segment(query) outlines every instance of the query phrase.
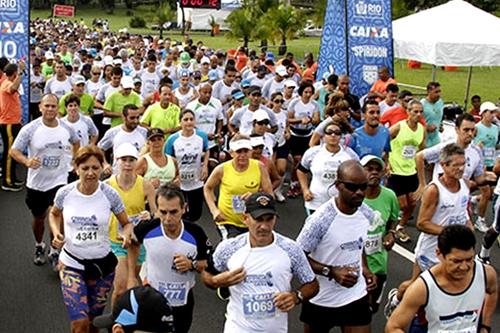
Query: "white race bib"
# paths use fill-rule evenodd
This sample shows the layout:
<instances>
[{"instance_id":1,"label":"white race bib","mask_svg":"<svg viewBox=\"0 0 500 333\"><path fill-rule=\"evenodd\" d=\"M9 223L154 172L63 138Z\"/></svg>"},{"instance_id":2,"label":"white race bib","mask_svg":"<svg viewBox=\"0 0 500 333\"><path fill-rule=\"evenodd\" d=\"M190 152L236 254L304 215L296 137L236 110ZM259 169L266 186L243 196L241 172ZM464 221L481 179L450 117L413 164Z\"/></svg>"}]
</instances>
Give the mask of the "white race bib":
<instances>
[{"instance_id":1,"label":"white race bib","mask_svg":"<svg viewBox=\"0 0 500 333\"><path fill-rule=\"evenodd\" d=\"M369 255L379 252L382 250L382 241L383 233L379 233L375 234L368 234L367 238L365 242L365 252L368 256Z\"/></svg>"},{"instance_id":2,"label":"white race bib","mask_svg":"<svg viewBox=\"0 0 500 333\"><path fill-rule=\"evenodd\" d=\"M181 178L181 181L194 181L196 177L196 170L188 169L190 170L182 170L180 174Z\"/></svg>"},{"instance_id":3,"label":"white race bib","mask_svg":"<svg viewBox=\"0 0 500 333\"><path fill-rule=\"evenodd\" d=\"M483 150L484 159L491 160L493 160L495 158L495 154L496 154L495 148L488 147L484 147Z\"/></svg>"},{"instance_id":4,"label":"white race bib","mask_svg":"<svg viewBox=\"0 0 500 333\"><path fill-rule=\"evenodd\" d=\"M158 282L158 288L159 292L163 294L168 301L171 306L181 306L186 305L187 301L188 289L185 282Z\"/></svg>"},{"instance_id":5,"label":"white race bib","mask_svg":"<svg viewBox=\"0 0 500 333\"><path fill-rule=\"evenodd\" d=\"M439 333L474 333L478 332L476 327L468 327L470 328L465 328L453 330L442 330L440 329L436 332Z\"/></svg>"},{"instance_id":6,"label":"white race bib","mask_svg":"<svg viewBox=\"0 0 500 333\"><path fill-rule=\"evenodd\" d=\"M45 155L42 160L42 167L49 169L56 169L59 167L60 163L60 156L56 155Z\"/></svg>"},{"instance_id":7,"label":"white race bib","mask_svg":"<svg viewBox=\"0 0 500 333\"><path fill-rule=\"evenodd\" d=\"M402 153L402 157L405 159L410 159L415 158L416 152L416 147L412 145L406 145L408 146L403 146Z\"/></svg>"},{"instance_id":8,"label":"white race bib","mask_svg":"<svg viewBox=\"0 0 500 333\"><path fill-rule=\"evenodd\" d=\"M242 299L243 305L243 313L247 319L257 319L270 318L276 316L276 309L273 301L274 297L274 293L272 291L271 293L255 294L244 294Z\"/></svg>"},{"instance_id":9,"label":"white race bib","mask_svg":"<svg viewBox=\"0 0 500 333\"><path fill-rule=\"evenodd\" d=\"M237 195L233 195L232 198L232 206L233 210L236 214L240 214L244 213L245 209L245 201L240 198L241 197Z\"/></svg>"},{"instance_id":10,"label":"white race bib","mask_svg":"<svg viewBox=\"0 0 500 333\"><path fill-rule=\"evenodd\" d=\"M74 234L73 241L74 245L79 246L92 246L100 244L99 239L98 227L91 225L78 226L76 233Z\"/></svg>"}]
</instances>

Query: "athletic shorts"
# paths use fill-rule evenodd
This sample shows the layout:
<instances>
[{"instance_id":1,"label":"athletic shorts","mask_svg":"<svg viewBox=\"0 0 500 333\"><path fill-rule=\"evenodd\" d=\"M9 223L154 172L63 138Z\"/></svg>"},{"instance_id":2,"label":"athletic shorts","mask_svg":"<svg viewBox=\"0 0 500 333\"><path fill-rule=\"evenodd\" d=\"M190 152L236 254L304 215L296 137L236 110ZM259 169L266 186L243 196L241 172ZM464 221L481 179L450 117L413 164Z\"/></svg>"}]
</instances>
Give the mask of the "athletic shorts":
<instances>
[{"instance_id":1,"label":"athletic shorts","mask_svg":"<svg viewBox=\"0 0 500 333\"><path fill-rule=\"evenodd\" d=\"M64 266L60 271L61 286L64 302L67 309L70 320L71 321L87 318L91 319L102 314L106 305L107 297L112 288L115 272L110 273L107 277L96 280L90 280L86 281L83 277L83 271L76 269Z\"/></svg>"},{"instance_id":2,"label":"athletic shorts","mask_svg":"<svg viewBox=\"0 0 500 333\"><path fill-rule=\"evenodd\" d=\"M128 250L123 248L121 243L110 241L111 245L111 249L117 258L124 257L126 257L128 252L126 251ZM144 245L140 245L140 253L137 262L137 264L142 265L145 261L146 251Z\"/></svg>"},{"instance_id":3,"label":"athletic shorts","mask_svg":"<svg viewBox=\"0 0 500 333\"><path fill-rule=\"evenodd\" d=\"M65 185L59 185L47 191L40 191L27 188L27 191L25 201L33 216L35 217L42 216L53 203L56 194L59 188Z\"/></svg>"},{"instance_id":4,"label":"athletic shorts","mask_svg":"<svg viewBox=\"0 0 500 333\"><path fill-rule=\"evenodd\" d=\"M293 157L294 156L302 156L307 149L309 148L309 142L312 135L310 136L304 137L300 137L292 135L289 141L290 151Z\"/></svg>"},{"instance_id":5,"label":"athletic shorts","mask_svg":"<svg viewBox=\"0 0 500 333\"><path fill-rule=\"evenodd\" d=\"M279 159L288 159L288 156L290 152L290 147L288 141L283 144L283 145L276 148L276 158Z\"/></svg>"},{"instance_id":6,"label":"athletic shorts","mask_svg":"<svg viewBox=\"0 0 500 333\"><path fill-rule=\"evenodd\" d=\"M310 326L312 332L319 333L328 333L333 327L356 326L365 326L371 324L371 312L368 300L368 295L366 295L360 299L346 305L336 308L325 307L313 304L308 301L303 302L300 316L300 320Z\"/></svg>"},{"instance_id":7,"label":"athletic shorts","mask_svg":"<svg viewBox=\"0 0 500 333\"><path fill-rule=\"evenodd\" d=\"M418 177L416 173L415 175L410 176L392 175L388 178L387 184L389 188L393 190L398 197L409 194L416 191L419 185Z\"/></svg>"},{"instance_id":8,"label":"athletic shorts","mask_svg":"<svg viewBox=\"0 0 500 333\"><path fill-rule=\"evenodd\" d=\"M223 240L236 237L237 236L246 232L248 232L248 228L240 227L235 226L230 224L217 224L217 229L222 239Z\"/></svg>"},{"instance_id":9,"label":"athletic shorts","mask_svg":"<svg viewBox=\"0 0 500 333\"><path fill-rule=\"evenodd\" d=\"M387 276L388 275L384 274L379 273L381 274L376 274L377 280L377 287L373 290L369 292L369 299L372 312L373 313L377 312L378 308L378 307L381 303L384 291L386 284Z\"/></svg>"}]
</instances>

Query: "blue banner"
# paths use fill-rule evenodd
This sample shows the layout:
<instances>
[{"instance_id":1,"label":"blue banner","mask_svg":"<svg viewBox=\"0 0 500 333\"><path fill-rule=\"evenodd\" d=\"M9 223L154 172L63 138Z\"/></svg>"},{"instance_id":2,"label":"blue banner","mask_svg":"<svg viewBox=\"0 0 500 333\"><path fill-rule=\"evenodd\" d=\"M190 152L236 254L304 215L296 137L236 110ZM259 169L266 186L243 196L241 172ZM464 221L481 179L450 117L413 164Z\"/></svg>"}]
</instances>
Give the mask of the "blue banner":
<instances>
[{"instance_id":1,"label":"blue banner","mask_svg":"<svg viewBox=\"0 0 500 333\"><path fill-rule=\"evenodd\" d=\"M11 62L16 63L20 60L24 61L26 65L26 73L23 77L20 89L21 100L23 115L23 122L26 123L29 118L29 0L0 0L0 57L7 57Z\"/></svg>"},{"instance_id":2,"label":"blue banner","mask_svg":"<svg viewBox=\"0 0 500 333\"><path fill-rule=\"evenodd\" d=\"M329 0L325 20L321 46L317 79L332 66L336 74L348 74L350 78L350 89L352 93L361 97L367 93L372 85L378 78L378 69L383 66L387 66L393 76L392 24L391 0Z\"/></svg>"}]
</instances>

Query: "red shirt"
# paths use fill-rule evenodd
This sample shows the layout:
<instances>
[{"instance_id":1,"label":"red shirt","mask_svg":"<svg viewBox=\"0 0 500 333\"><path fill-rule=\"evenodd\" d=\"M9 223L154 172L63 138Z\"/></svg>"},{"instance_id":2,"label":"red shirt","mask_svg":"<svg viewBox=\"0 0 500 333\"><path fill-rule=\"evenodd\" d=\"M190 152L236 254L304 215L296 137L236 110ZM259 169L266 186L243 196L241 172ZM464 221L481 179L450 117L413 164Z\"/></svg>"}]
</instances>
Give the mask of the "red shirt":
<instances>
[{"instance_id":1,"label":"red shirt","mask_svg":"<svg viewBox=\"0 0 500 333\"><path fill-rule=\"evenodd\" d=\"M389 128L401 121L407 119L408 115L405 109L401 106L396 106L387 110L382 116L380 120L380 122L384 125L388 124ZM424 118L422 117L421 116L419 122L425 127L426 127L426 123Z\"/></svg>"},{"instance_id":2,"label":"red shirt","mask_svg":"<svg viewBox=\"0 0 500 333\"><path fill-rule=\"evenodd\" d=\"M0 124L21 124L21 115L22 115L20 99L18 91L11 93L11 87L13 82L8 80L4 80L0 85Z\"/></svg>"}]
</instances>

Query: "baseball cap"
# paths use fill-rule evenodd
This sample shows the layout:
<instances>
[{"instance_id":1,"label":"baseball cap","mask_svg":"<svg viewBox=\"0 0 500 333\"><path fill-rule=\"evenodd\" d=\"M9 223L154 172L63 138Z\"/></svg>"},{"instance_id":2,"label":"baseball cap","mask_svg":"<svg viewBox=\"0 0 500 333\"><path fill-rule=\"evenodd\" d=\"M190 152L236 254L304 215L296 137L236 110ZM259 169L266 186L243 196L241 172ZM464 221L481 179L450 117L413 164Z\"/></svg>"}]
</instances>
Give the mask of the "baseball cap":
<instances>
[{"instance_id":1,"label":"baseball cap","mask_svg":"<svg viewBox=\"0 0 500 333\"><path fill-rule=\"evenodd\" d=\"M262 109L259 109L253 112L252 120L255 121L260 122L258 121L268 120L270 119L268 113Z\"/></svg>"},{"instance_id":2,"label":"baseball cap","mask_svg":"<svg viewBox=\"0 0 500 333\"><path fill-rule=\"evenodd\" d=\"M203 56L200 62L200 64L210 64L210 59L208 57L204 56L204 58Z\"/></svg>"},{"instance_id":3,"label":"baseball cap","mask_svg":"<svg viewBox=\"0 0 500 333\"><path fill-rule=\"evenodd\" d=\"M121 86L125 89L130 89L134 88L134 83L131 77L125 76L121 78Z\"/></svg>"},{"instance_id":4,"label":"baseball cap","mask_svg":"<svg viewBox=\"0 0 500 333\"><path fill-rule=\"evenodd\" d=\"M238 100L242 99L246 96L244 94L241 90L237 89L236 89L231 92L231 96L233 99Z\"/></svg>"},{"instance_id":5,"label":"baseball cap","mask_svg":"<svg viewBox=\"0 0 500 333\"><path fill-rule=\"evenodd\" d=\"M193 74L193 78L198 78L198 79L202 77L201 71L195 71Z\"/></svg>"},{"instance_id":6,"label":"baseball cap","mask_svg":"<svg viewBox=\"0 0 500 333\"><path fill-rule=\"evenodd\" d=\"M293 80L289 80L291 79L287 80L284 82L284 86L288 88L288 87L292 87L296 88L297 87L297 83Z\"/></svg>"},{"instance_id":7,"label":"baseball cap","mask_svg":"<svg viewBox=\"0 0 500 333\"><path fill-rule=\"evenodd\" d=\"M385 168L385 164L383 160L381 158L374 155L365 155L360 161L360 163L363 167L367 165L369 163L373 161L377 162L382 168Z\"/></svg>"},{"instance_id":8,"label":"baseball cap","mask_svg":"<svg viewBox=\"0 0 500 333\"><path fill-rule=\"evenodd\" d=\"M251 150L252 148L251 142L250 139L241 139L234 141L230 141L229 146L230 150L233 151L237 151L241 149L247 149Z\"/></svg>"},{"instance_id":9,"label":"baseball cap","mask_svg":"<svg viewBox=\"0 0 500 333\"><path fill-rule=\"evenodd\" d=\"M275 205L275 201L273 197L269 194L264 192L258 192L251 194L248 198L245 203L245 212L251 215L255 219L267 214L278 215Z\"/></svg>"},{"instance_id":10,"label":"baseball cap","mask_svg":"<svg viewBox=\"0 0 500 333\"><path fill-rule=\"evenodd\" d=\"M287 71L285 66L281 65L280 65L276 67L275 72L278 75L283 77L287 75Z\"/></svg>"},{"instance_id":11,"label":"baseball cap","mask_svg":"<svg viewBox=\"0 0 500 333\"><path fill-rule=\"evenodd\" d=\"M275 58L274 54L271 52L266 52L265 60L268 61L268 60L272 60L274 63Z\"/></svg>"},{"instance_id":12,"label":"baseball cap","mask_svg":"<svg viewBox=\"0 0 500 333\"><path fill-rule=\"evenodd\" d=\"M86 81L85 77L78 75L79 76L75 76L72 80L73 85L78 85L83 83L83 85Z\"/></svg>"},{"instance_id":13,"label":"baseball cap","mask_svg":"<svg viewBox=\"0 0 500 333\"><path fill-rule=\"evenodd\" d=\"M260 93L261 93L261 89L260 87L256 85L253 85L249 87L248 94L251 95L257 92Z\"/></svg>"},{"instance_id":14,"label":"baseball cap","mask_svg":"<svg viewBox=\"0 0 500 333\"><path fill-rule=\"evenodd\" d=\"M258 72L267 72L268 68L264 65L259 65L257 69Z\"/></svg>"},{"instance_id":15,"label":"baseball cap","mask_svg":"<svg viewBox=\"0 0 500 333\"><path fill-rule=\"evenodd\" d=\"M106 55L103 59L104 66L105 65L112 65L114 60L112 56L108 55Z\"/></svg>"},{"instance_id":16,"label":"baseball cap","mask_svg":"<svg viewBox=\"0 0 500 333\"><path fill-rule=\"evenodd\" d=\"M180 62L183 63L187 63L189 62L191 58L188 52L182 52L180 55Z\"/></svg>"},{"instance_id":17,"label":"baseball cap","mask_svg":"<svg viewBox=\"0 0 500 333\"><path fill-rule=\"evenodd\" d=\"M114 58L113 61L113 65L122 65L123 63L121 58Z\"/></svg>"},{"instance_id":18,"label":"baseball cap","mask_svg":"<svg viewBox=\"0 0 500 333\"><path fill-rule=\"evenodd\" d=\"M251 83L250 80L246 79L245 79L243 80L242 80L240 84L241 88L246 88L250 87Z\"/></svg>"},{"instance_id":19,"label":"baseball cap","mask_svg":"<svg viewBox=\"0 0 500 333\"><path fill-rule=\"evenodd\" d=\"M148 130L147 135L147 139L149 140L154 137L159 136L165 137L163 136L165 135L164 132L159 128L152 128Z\"/></svg>"},{"instance_id":20,"label":"baseball cap","mask_svg":"<svg viewBox=\"0 0 500 333\"><path fill-rule=\"evenodd\" d=\"M115 159L119 159L126 156L133 157L137 159L138 159L139 156L137 148L132 144L128 142L125 142L118 146L116 150L114 155Z\"/></svg>"},{"instance_id":21,"label":"baseball cap","mask_svg":"<svg viewBox=\"0 0 500 333\"><path fill-rule=\"evenodd\" d=\"M263 136L253 136L255 137L251 137L250 139L252 147L264 146L265 145L264 138Z\"/></svg>"},{"instance_id":22,"label":"baseball cap","mask_svg":"<svg viewBox=\"0 0 500 333\"><path fill-rule=\"evenodd\" d=\"M208 79L212 81L214 81L218 80L218 75L217 70L216 70L213 69L208 72Z\"/></svg>"},{"instance_id":23,"label":"baseball cap","mask_svg":"<svg viewBox=\"0 0 500 333\"><path fill-rule=\"evenodd\" d=\"M137 76L133 78L133 81L134 85L138 83L141 83L142 85L142 81L140 77Z\"/></svg>"},{"instance_id":24,"label":"baseball cap","mask_svg":"<svg viewBox=\"0 0 500 333\"><path fill-rule=\"evenodd\" d=\"M173 331L173 318L172 311L168 304L166 299L161 293L150 286L140 286L128 290L118 299L113 309L112 313L96 317L93 321L93 325L97 328L106 328L111 329L114 324L120 324L126 332L133 332L137 330L164 333Z\"/></svg>"},{"instance_id":25,"label":"baseball cap","mask_svg":"<svg viewBox=\"0 0 500 333\"><path fill-rule=\"evenodd\" d=\"M481 115L486 111L496 111L500 109L493 103L489 101L488 101L481 103L479 115Z\"/></svg>"},{"instance_id":26,"label":"baseball cap","mask_svg":"<svg viewBox=\"0 0 500 333\"><path fill-rule=\"evenodd\" d=\"M183 78L186 77L190 77L190 71L186 69L183 69L179 70L179 77Z\"/></svg>"}]
</instances>

